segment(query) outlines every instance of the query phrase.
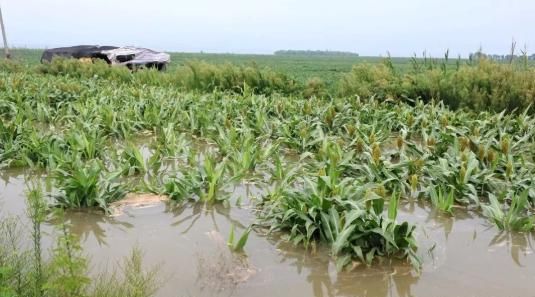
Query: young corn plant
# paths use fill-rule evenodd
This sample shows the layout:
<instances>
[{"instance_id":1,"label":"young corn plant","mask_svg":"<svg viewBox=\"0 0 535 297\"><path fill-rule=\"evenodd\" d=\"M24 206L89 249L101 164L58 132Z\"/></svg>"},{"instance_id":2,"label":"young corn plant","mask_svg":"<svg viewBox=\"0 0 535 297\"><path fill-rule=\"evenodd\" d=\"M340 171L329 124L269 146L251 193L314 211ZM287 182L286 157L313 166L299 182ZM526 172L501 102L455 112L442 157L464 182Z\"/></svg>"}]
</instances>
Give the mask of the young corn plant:
<instances>
[{"instance_id":1,"label":"young corn plant","mask_svg":"<svg viewBox=\"0 0 535 297\"><path fill-rule=\"evenodd\" d=\"M301 170L302 170L302 166L292 164L288 162L284 162L279 154L274 154L273 161L273 166L270 170L270 179L268 183L270 188L269 193L270 199L278 199L285 191L287 189L291 187L296 179L299 175ZM300 164L309 156L306 154L300 157L299 162Z\"/></svg>"},{"instance_id":2,"label":"young corn plant","mask_svg":"<svg viewBox=\"0 0 535 297\"><path fill-rule=\"evenodd\" d=\"M411 226L406 222L399 224L393 220L368 212L364 214L352 213L348 214L340 233L336 235L336 238L333 244L333 254L338 255L337 260L337 267L340 269L349 264L355 258L368 265L372 265L373 260L378 257L396 257L408 259L415 269L419 270L421 262L416 253L416 242L414 238L414 234L415 226Z\"/></svg>"},{"instance_id":3,"label":"young corn plant","mask_svg":"<svg viewBox=\"0 0 535 297\"><path fill-rule=\"evenodd\" d=\"M97 158L102 156L105 139L97 129L89 130L89 128L78 127L68 131L65 136L65 141L71 151L75 152L77 156L85 160Z\"/></svg>"},{"instance_id":4,"label":"young corn plant","mask_svg":"<svg viewBox=\"0 0 535 297\"><path fill-rule=\"evenodd\" d=\"M170 157L175 157L182 152L183 152L186 147L190 145L186 140L184 134L177 134L175 130L175 125L172 123L168 123L167 125L158 129L156 135L156 143L163 156Z\"/></svg>"},{"instance_id":5,"label":"young corn plant","mask_svg":"<svg viewBox=\"0 0 535 297\"><path fill-rule=\"evenodd\" d=\"M455 195L454 189L449 189L449 191L444 187L441 186L431 187L429 194L433 206L442 211L451 215L453 214L453 208L455 201L454 195Z\"/></svg>"},{"instance_id":6,"label":"young corn plant","mask_svg":"<svg viewBox=\"0 0 535 297\"><path fill-rule=\"evenodd\" d=\"M211 156L205 156L203 164L199 172L201 181L202 181L199 193L200 200L204 202L213 203L220 201L226 198L219 195L225 184L225 176L224 176L227 166L226 158L222 162L217 162L215 158Z\"/></svg>"},{"instance_id":7,"label":"young corn plant","mask_svg":"<svg viewBox=\"0 0 535 297\"><path fill-rule=\"evenodd\" d=\"M236 149L234 148L242 146L241 144L238 130L233 126L226 128L219 127L217 136L214 139L222 156L228 156L232 154Z\"/></svg>"},{"instance_id":8,"label":"young corn plant","mask_svg":"<svg viewBox=\"0 0 535 297\"><path fill-rule=\"evenodd\" d=\"M172 178L164 178L163 185L163 189L159 190L161 194L165 194L172 200L176 202L180 202L184 201L188 199L194 200L194 195L200 193L200 189L202 181L197 173L192 170L184 172L179 175Z\"/></svg>"},{"instance_id":9,"label":"young corn plant","mask_svg":"<svg viewBox=\"0 0 535 297\"><path fill-rule=\"evenodd\" d=\"M182 201L186 199L198 200L204 203L213 203L225 201L228 197L222 190L228 181L224 178L227 165L226 159L218 163L214 156L207 154L204 158L203 163L192 169L185 169L177 176L173 178L167 178L164 182L164 187L163 194L169 195L172 200L178 201Z\"/></svg>"},{"instance_id":10,"label":"young corn plant","mask_svg":"<svg viewBox=\"0 0 535 297\"><path fill-rule=\"evenodd\" d=\"M92 160L85 162L80 160L76 160L66 166L56 169L53 174L55 184L60 192L59 194L53 196L57 205L63 208L89 208L96 207L104 210L108 210L108 204L122 198L126 195L126 191L123 186L117 183L117 174L106 173L105 167L98 160Z\"/></svg>"},{"instance_id":11,"label":"young corn plant","mask_svg":"<svg viewBox=\"0 0 535 297\"><path fill-rule=\"evenodd\" d=\"M530 232L535 228L535 216L530 211L528 207L528 191L524 191L520 194L512 193L509 195L510 205L503 198L501 203L499 198L493 194L489 193L488 198L490 203L481 205L484 214L487 217L501 230Z\"/></svg>"},{"instance_id":12,"label":"young corn plant","mask_svg":"<svg viewBox=\"0 0 535 297\"><path fill-rule=\"evenodd\" d=\"M121 171L123 175L130 176L147 172L147 165L140 150L136 145L132 143L128 143L124 149L120 156L121 162L121 167L122 167Z\"/></svg>"},{"instance_id":13,"label":"young corn plant","mask_svg":"<svg viewBox=\"0 0 535 297\"><path fill-rule=\"evenodd\" d=\"M239 180L243 178L251 179L255 173L259 166L263 165L276 150L277 146L270 143L261 142L258 138L254 138L251 134L245 140L232 150L229 156L229 168L232 173L234 180Z\"/></svg>"},{"instance_id":14,"label":"young corn plant","mask_svg":"<svg viewBox=\"0 0 535 297\"><path fill-rule=\"evenodd\" d=\"M454 198L459 202L469 205L469 204L478 205L479 203L479 199L478 188L480 191L487 176L487 172L483 170L479 170L479 163L474 153L472 152L467 153L463 152L458 156L450 155L446 155L446 158L439 158L437 163L428 169L426 173L428 176L432 177L441 184L451 186L454 192Z\"/></svg>"},{"instance_id":15,"label":"young corn plant","mask_svg":"<svg viewBox=\"0 0 535 297\"><path fill-rule=\"evenodd\" d=\"M230 154L230 167L235 177L239 178L247 176L253 174L260 160L262 151L261 146L253 136L249 136L242 142L237 147L233 148Z\"/></svg>"},{"instance_id":16,"label":"young corn plant","mask_svg":"<svg viewBox=\"0 0 535 297\"><path fill-rule=\"evenodd\" d=\"M355 260L370 264L378 257L398 256L410 260L414 267L419 268L420 263L416 253L416 246L413 233L414 227L405 222L401 224L395 222L399 197L396 193L392 194L387 216L383 217L384 203L384 198L364 186L360 186L358 181L352 178L343 177L346 166L341 153L334 145L325 145L320 164L320 169L317 177L312 179L305 177L299 178L303 188L291 188L278 192L275 200L272 195L267 195L261 205L262 209L261 221L270 226L270 230L288 232L289 240L296 244L303 244L307 247L319 241L329 244L333 255L336 259L338 269L342 269Z\"/></svg>"},{"instance_id":17,"label":"young corn plant","mask_svg":"<svg viewBox=\"0 0 535 297\"><path fill-rule=\"evenodd\" d=\"M232 224L227 244L233 252L243 252L245 246L247 242L251 229L250 227L245 229L243 233L240 236L236 242L235 237L235 228Z\"/></svg>"}]
</instances>

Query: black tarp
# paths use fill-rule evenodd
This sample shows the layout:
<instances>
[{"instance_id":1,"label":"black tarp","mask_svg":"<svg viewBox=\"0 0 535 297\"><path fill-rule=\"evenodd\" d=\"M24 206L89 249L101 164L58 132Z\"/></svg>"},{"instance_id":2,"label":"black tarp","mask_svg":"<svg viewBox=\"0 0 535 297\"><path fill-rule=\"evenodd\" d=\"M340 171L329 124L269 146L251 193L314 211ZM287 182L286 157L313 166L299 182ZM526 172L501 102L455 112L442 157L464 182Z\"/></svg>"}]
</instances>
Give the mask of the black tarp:
<instances>
[{"instance_id":1,"label":"black tarp","mask_svg":"<svg viewBox=\"0 0 535 297\"><path fill-rule=\"evenodd\" d=\"M48 62L52 61L53 57L59 57L74 58L78 59L83 58L97 58L105 60L109 64L111 63L106 55L101 52L107 50L117 49L119 47L111 46L82 45L78 45L80 46L65 47L48 49L44 51L41 58L41 62Z\"/></svg>"}]
</instances>

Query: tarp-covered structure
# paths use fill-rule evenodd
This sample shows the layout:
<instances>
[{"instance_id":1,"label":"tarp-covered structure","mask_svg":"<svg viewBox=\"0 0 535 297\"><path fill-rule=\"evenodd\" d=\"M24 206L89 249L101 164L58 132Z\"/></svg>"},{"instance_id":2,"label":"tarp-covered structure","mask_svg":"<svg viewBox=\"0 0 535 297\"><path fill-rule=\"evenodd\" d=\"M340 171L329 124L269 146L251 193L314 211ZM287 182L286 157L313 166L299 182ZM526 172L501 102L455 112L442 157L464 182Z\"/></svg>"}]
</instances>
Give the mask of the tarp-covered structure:
<instances>
[{"instance_id":1,"label":"tarp-covered structure","mask_svg":"<svg viewBox=\"0 0 535 297\"><path fill-rule=\"evenodd\" d=\"M148 49L128 46L126 47L87 45L81 45L79 46L65 47L48 49L44 51L41 60L42 63L51 61L55 57L61 57L81 59L87 58L92 59L101 59L112 65L124 65L131 69L144 68L142 67L153 68L157 68L159 71L165 69L170 60L169 54L155 51Z\"/></svg>"}]
</instances>

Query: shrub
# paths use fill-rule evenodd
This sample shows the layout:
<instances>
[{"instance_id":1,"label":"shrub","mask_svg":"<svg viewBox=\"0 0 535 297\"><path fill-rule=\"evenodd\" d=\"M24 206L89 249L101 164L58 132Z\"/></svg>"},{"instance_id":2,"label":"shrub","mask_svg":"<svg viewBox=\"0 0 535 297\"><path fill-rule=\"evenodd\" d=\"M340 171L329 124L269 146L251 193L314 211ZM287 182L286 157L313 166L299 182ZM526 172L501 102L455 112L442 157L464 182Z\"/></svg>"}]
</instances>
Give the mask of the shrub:
<instances>
[{"instance_id":1,"label":"shrub","mask_svg":"<svg viewBox=\"0 0 535 297\"><path fill-rule=\"evenodd\" d=\"M317 77L312 77L314 78L309 79L306 84L303 91L303 96L307 98L314 96L319 98L324 97L328 95L327 87L324 81L321 79Z\"/></svg>"},{"instance_id":2,"label":"shrub","mask_svg":"<svg viewBox=\"0 0 535 297\"><path fill-rule=\"evenodd\" d=\"M338 90L339 95L343 96L358 95L364 98L368 98L372 96L376 95L380 98L387 98L391 96L398 97L400 92L401 78L390 68L384 64L374 65L364 64L354 65L351 71L340 79Z\"/></svg>"}]
</instances>

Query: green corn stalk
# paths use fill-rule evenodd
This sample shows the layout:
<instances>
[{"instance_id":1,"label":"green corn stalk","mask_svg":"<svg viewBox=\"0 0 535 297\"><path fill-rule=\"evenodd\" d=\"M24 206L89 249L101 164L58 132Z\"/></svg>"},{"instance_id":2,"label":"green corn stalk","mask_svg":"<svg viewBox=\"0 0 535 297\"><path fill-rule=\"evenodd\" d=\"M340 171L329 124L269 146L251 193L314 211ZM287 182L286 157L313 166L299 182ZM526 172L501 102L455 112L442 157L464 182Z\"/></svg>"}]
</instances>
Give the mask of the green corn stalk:
<instances>
[{"instance_id":1,"label":"green corn stalk","mask_svg":"<svg viewBox=\"0 0 535 297\"><path fill-rule=\"evenodd\" d=\"M243 252L245 246L248 240L249 235L251 231L250 227L246 228L244 232L240 235L239 239L235 242L235 229L234 225L231 225L231 228L227 244L232 251L237 252Z\"/></svg>"}]
</instances>

